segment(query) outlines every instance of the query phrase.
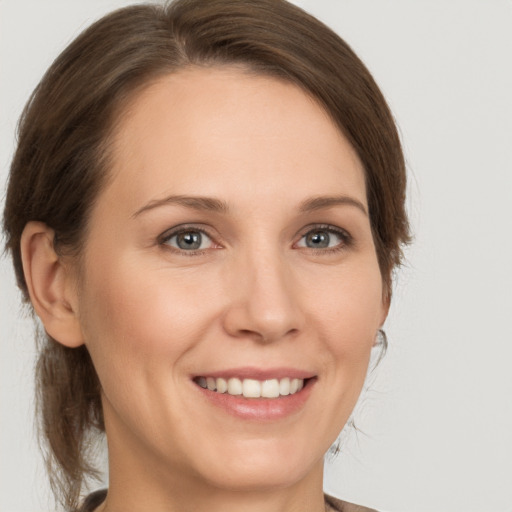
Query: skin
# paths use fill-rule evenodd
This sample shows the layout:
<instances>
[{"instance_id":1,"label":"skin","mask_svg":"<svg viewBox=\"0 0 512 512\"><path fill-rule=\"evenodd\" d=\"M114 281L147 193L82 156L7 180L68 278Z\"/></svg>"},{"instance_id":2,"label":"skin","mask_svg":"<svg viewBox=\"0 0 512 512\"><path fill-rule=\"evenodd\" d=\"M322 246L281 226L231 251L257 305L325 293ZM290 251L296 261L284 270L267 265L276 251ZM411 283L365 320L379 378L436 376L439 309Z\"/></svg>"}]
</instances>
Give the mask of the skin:
<instances>
[{"instance_id":1,"label":"skin","mask_svg":"<svg viewBox=\"0 0 512 512\"><path fill-rule=\"evenodd\" d=\"M109 495L101 510L110 511L323 511L322 480L324 455L345 424L361 391L377 330L384 321L388 311L369 221L363 168L355 152L322 108L296 86L234 68L190 68L160 79L138 94L120 121L114 136L112 178L94 205L80 266L61 260L51 252L51 230L35 222L27 227L22 243L31 296L48 332L67 346L87 345L103 388L103 404L109 450L110 478ZM273 422L241 419L206 401L191 376L242 366L299 368L317 375L308 400L299 411ZM205 230L201 251L179 249L168 230L185 224L190 231ZM209 197L222 202L226 208L213 210L193 201L162 201L170 196ZM307 247L306 234L319 233L330 237L329 248ZM316 199L316 207L304 210L304 203ZM327 197L345 198L340 201L317 201Z\"/></svg>"}]
</instances>

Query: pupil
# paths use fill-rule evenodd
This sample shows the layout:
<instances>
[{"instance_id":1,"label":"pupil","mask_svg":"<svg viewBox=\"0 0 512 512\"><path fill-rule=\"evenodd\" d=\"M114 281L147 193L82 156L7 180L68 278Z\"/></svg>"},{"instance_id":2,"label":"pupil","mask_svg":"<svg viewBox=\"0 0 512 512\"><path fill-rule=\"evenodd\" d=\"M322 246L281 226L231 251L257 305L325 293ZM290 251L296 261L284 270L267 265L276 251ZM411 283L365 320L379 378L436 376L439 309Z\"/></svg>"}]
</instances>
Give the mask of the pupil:
<instances>
[{"instance_id":1,"label":"pupil","mask_svg":"<svg viewBox=\"0 0 512 512\"><path fill-rule=\"evenodd\" d=\"M178 247L182 249L191 250L198 249L201 245L201 234L196 232L186 232L188 233L183 233L179 235L177 239L177 243Z\"/></svg>"},{"instance_id":2,"label":"pupil","mask_svg":"<svg viewBox=\"0 0 512 512\"><path fill-rule=\"evenodd\" d=\"M318 248L319 247L324 248L329 246L330 237L329 237L328 233L324 232L317 232L310 234L307 238L307 246L312 247Z\"/></svg>"}]
</instances>

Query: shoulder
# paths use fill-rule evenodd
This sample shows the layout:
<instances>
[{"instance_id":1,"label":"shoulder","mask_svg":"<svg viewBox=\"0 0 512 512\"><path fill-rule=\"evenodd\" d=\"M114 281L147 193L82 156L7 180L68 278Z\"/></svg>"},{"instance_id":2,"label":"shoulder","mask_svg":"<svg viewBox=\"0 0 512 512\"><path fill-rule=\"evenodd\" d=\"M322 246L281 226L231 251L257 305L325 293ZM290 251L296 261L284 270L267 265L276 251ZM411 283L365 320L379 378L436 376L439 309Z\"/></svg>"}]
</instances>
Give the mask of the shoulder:
<instances>
[{"instance_id":1,"label":"shoulder","mask_svg":"<svg viewBox=\"0 0 512 512\"><path fill-rule=\"evenodd\" d=\"M326 512L377 512L376 510L366 507L346 502L333 497L326 494L325 497L326 508Z\"/></svg>"}]
</instances>

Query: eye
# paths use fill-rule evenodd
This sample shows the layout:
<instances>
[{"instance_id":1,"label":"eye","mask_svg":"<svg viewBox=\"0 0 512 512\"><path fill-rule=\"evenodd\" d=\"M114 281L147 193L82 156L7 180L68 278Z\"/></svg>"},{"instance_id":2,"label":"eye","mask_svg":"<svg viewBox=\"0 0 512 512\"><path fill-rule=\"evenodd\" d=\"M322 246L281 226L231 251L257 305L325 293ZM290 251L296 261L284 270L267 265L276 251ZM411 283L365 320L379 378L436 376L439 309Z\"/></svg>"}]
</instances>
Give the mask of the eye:
<instances>
[{"instance_id":1,"label":"eye","mask_svg":"<svg viewBox=\"0 0 512 512\"><path fill-rule=\"evenodd\" d=\"M181 229L180 231L169 233L162 238L161 243L170 246L175 249L188 252L205 250L211 248L213 245L213 241L205 232L198 229Z\"/></svg>"},{"instance_id":2,"label":"eye","mask_svg":"<svg viewBox=\"0 0 512 512\"><path fill-rule=\"evenodd\" d=\"M330 226L312 228L304 234L296 245L298 247L302 247L312 249L320 249L318 250L327 249L341 249L350 243L350 235L343 230Z\"/></svg>"}]
</instances>

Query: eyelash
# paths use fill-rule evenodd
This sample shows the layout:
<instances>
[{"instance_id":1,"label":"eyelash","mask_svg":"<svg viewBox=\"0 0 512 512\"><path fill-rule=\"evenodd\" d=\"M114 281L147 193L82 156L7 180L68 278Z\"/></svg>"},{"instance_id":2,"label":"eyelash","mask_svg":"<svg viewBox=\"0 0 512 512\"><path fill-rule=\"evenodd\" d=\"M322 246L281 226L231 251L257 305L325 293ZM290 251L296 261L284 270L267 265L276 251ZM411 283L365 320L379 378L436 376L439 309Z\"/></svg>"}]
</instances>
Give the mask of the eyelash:
<instances>
[{"instance_id":1,"label":"eyelash","mask_svg":"<svg viewBox=\"0 0 512 512\"><path fill-rule=\"evenodd\" d=\"M316 232L326 232L330 234L334 234L340 238L341 242L333 247L328 247L320 249L308 247L302 247L316 255L323 255L336 253L345 250L353 245L354 241L352 236L344 229L328 224L319 224L317 225L307 226L302 232L300 239L301 240L309 234Z\"/></svg>"},{"instance_id":2,"label":"eyelash","mask_svg":"<svg viewBox=\"0 0 512 512\"><path fill-rule=\"evenodd\" d=\"M352 236L345 230L328 224L308 225L302 232L300 236L299 241L311 233L318 232L325 232L337 235L342 242L333 247L328 247L319 249L310 247L300 247L318 255L333 254L344 250L352 246L354 241ZM174 228L165 232L157 238L158 244L163 247L181 255L190 256L199 256L204 254L211 248L192 250L185 250L170 246L169 241L173 238L182 234L196 232L209 238L214 245L220 246L214 242L214 237L203 228L191 225L187 225ZM298 243L297 241L294 246Z\"/></svg>"},{"instance_id":3,"label":"eyelash","mask_svg":"<svg viewBox=\"0 0 512 512\"><path fill-rule=\"evenodd\" d=\"M199 256L204 254L210 249L185 250L170 246L169 241L173 238L186 233L199 233L209 238L215 246L214 238L206 229L191 225L183 225L164 232L158 239L158 244L165 248L181 255L190 256Z\"/></svg>"}]
</instances>

